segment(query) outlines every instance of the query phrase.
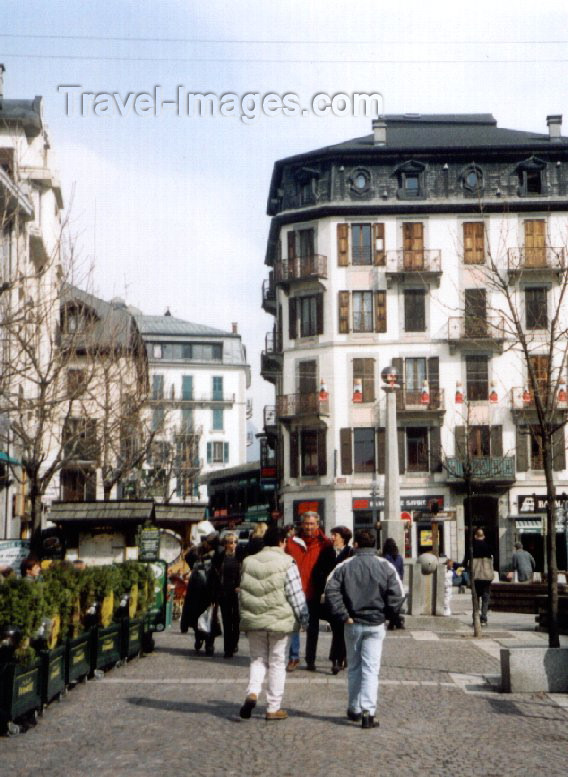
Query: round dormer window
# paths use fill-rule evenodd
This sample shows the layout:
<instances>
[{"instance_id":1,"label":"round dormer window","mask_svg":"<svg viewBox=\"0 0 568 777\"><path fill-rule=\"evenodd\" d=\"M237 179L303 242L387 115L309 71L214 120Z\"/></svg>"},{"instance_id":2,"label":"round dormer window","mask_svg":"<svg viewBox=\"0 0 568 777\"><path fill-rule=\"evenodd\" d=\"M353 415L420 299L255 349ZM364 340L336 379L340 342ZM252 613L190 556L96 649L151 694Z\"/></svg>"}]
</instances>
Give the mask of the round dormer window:
<instances>
[{"instance_id":1,"label":"round dormer window","mask_svg":"<svg viewBox=\"0 0 568 777\"><path fill-rule=\"evenodd\" d=\"M352 184L352 188L358 193L362 193L367 191L370 186L370 175L368 171L361 169L355 171L353 175L351 180Z\"/></svg>"},{"instance_id":2,"label":"round dormer window","mask_svg":"<svg viewBox=\"0 0 568 777\"><path fill-rule=\"evenodd\" d=\"M483 178L481 170L476 167L471 167L464 172L463 179L463 185L465 189L471 192L477 192L483 187Z\"/></svg>"}]
</instances>

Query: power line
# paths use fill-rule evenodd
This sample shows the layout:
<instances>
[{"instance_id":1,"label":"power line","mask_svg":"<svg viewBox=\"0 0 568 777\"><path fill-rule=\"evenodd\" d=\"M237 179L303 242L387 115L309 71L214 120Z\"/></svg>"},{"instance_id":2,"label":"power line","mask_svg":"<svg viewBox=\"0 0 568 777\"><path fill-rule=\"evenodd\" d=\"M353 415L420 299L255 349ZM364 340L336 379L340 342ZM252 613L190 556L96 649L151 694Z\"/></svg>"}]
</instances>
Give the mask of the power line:
<instances>
[{"instance_id":1,"label":"power line","mask_svg":"<svg viewBox=\"0 0 568 777\"><path fill-rule=\"evenodd\" d=\"M227 64L231 63L266 64L356 64L365 65L388 64L405 65L442 64L563 64L568 62L568 58L548 59L531 58L503 59L486 58L482 59L354 59L322 59L310 58L306 59L272 58L248 58L244 57L226 58L205 57L201 58L167 57L109 56L38 54L0 52L0 58L14 58L56 60L111 61L132 62L167 62Z\"/></svg>"}]
</instances>

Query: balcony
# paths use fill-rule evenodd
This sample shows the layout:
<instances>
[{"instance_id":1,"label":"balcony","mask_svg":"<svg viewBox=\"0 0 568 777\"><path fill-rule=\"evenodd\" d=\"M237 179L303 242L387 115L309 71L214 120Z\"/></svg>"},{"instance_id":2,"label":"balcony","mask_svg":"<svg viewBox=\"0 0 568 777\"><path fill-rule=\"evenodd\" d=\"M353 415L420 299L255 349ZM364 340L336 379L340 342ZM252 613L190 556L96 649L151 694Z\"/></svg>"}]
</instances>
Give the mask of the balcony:
<instances>
[{"instance_id":1,"label":"balcony","mask_svg":"<svg viewBox=\"0 0 568 777\"><path fill-rule=\"evenodd\" d=\"M303 417L318 417L324 415L329 415L329 399L326 391L324 399L320 398L321 394L317 392L299 393L277 396L276 413L277 418L282 420Z\"/></svg>"},{"instance_id":2,"label":"balcony","mask_svg":"<svg viewBox=\"0 0 568 777\"><path fill-rule=\"evenodd\" d=\"M472 348L478 347L484 349L490 348L501 353L505 336L505 320L502 314L497 313L485 317L475 316L449 317L448 322L448 341L450 345L450 352L454 353L457 347Z\"/></svg>"},{"instance_id":3,"label":"balcony","mask_svg":"<svg viewBox=\"0 0 568 777\"><path fill-rule=\"evenodd\" d=\"M444 389L407 390L403 388L396 393L397 405L397 413L403 413L416 414L422 416L429 414L441 414L445 413Z\"/></svg>"},{"instance_id":4,"label":"balcony","mask_svg":"<svg viewBox=\"0 0 568 777\"><path fill-rule=\"evenodd\" d=\"M393 281L401 281L413 279L418 279L432 281L438 286L442 272L441 261L441 253L439 249L403 250L392 250L386 252L386 267L387 287L391 286Z\"/></svg>"},{"instance_id":5,"label":"balcony","mask_svg":"<svg viewBox=\"0 0 568 777\"><path fill-rule=\"evenodd\" d=\"M275 283L285 285L295 282L310 280L317 280L327 278L327 257L320 255L311 255L281 261L275 264L274 271Z\"/></svg>"},{"instance_id":6,"label":"balcony","mask_svg":"<svg viewBox=\"0 0 568 777\"><path fill-rule=\"evenodd\" d=\"M533 248L518 247L508 249L508 268L509 282L513 283L522 276L526 279L548 279L555 276L559 277L566 268L566 249L559 247L541 247Z\"/></svg>"},{"instance_id":7,"label":"balcony","mask_svg":"<svg viewBox=\"0 0 568 777\"><path fill-rule=\"evenodd\" d=\"M274 282L273 274L271 271L269 278L265 279L262 284L262 307L264 311L275 316L276 310L276 288Z\"/></svg>"},{"instance_id":8,"label":"balcony","mask_svg":"<svg viewBox=\"0 0 568 777\"><path fill-rule=\"evenodd\" d=\"M276 383L277 376L281 373L282 365L282 346L278 334L274 332L268 332L265 337L265 347L261 354L261 374L264 379L274 384Z\"/></svg>"},{"instance_id":9,"label":"balcony","mask_svg":"<svg viewBox=\"0 0 568 777\"><path fill-rule=\"evenodd\" d=\"M150 396L150 404L153 406L169 406L190 407L196 405L212 404L213 405L230 405L235 403L236 399L235 394L224 394L215 392L186 395L176 396L173 390L170 396L166 397Z\"/></svg>"},{"instance_id":10,"label":"balcony","mask_svg":"<svg viewBox=\"0 0 568 777\"><path fill-rule=\"evenodd\" d=\"M485 457L473 458L469 461L472 467L472 476L473 480L496 484L510 484L514 483L516 479L515 460L514 456L506 457ZM447 460L447 479L449 483L455 483L463 481L464 469L464 462L461 458L449 457Z\"/></svg>"},{"instance_id":11,"label":"balcony","mask_svg":"<svg viewBox=\"0 0 568 777\"><path fill-rule=\"evenodd\" d=\"M516 420L524 413L536 413L536 405L533 393L527 388L519 387L511 388L511 410ZM565 386L560 386L557 395L555 403L555 410L564 413L568 412L568 394ZM543 398L545 394L543 390L542 394Z\"/></svg>"}]
</instances>

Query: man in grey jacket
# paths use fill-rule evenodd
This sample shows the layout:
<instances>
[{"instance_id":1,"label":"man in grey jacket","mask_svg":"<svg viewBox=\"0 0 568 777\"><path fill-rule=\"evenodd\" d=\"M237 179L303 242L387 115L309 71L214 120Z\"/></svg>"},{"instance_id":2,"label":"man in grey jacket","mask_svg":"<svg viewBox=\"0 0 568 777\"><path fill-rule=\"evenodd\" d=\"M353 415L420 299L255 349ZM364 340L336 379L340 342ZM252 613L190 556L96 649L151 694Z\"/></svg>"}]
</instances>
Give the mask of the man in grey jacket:
<instances>
[{"instance_id":1,"label":"man in grey jacket","mask_svg":"<svg viewBox=\"0 0 568 777\"><path fill-rule=\"evenodd\" d=\"M328 581L325 591L326 602L333 616L345 623L345 639L347 651L348 675L348 718L356 722L361 721L362 729L374 728L378 691L380 666L385 629L385 610L395 614L399 612L404 599L404 593L401 581L393 565L375 554L376 540L373 530L361 529L355 532L354 543L355 555L337 566Z\"/></svg>"},{"instance_id":2,"label":"man in grey jacket","mask_svg":"<svg viewBox=\"0 0 568 777\"><path fill-rule=\"evenodd\" d=\"M517 577L519 582L532 582L534 571L536 566L534 558L528 551L524 550L521 542L515 542L515 551L512 555L512 569L517 572Z\"/></svg>"}]
</instances>

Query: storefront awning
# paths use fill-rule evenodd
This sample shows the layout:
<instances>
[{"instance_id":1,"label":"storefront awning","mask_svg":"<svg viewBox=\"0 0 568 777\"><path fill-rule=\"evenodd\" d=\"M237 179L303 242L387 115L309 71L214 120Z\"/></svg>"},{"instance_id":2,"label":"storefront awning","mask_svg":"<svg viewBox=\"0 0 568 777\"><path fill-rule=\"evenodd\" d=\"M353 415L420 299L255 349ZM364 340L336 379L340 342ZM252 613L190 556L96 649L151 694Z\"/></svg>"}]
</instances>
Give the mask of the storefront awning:
<instances>
[{"instance_id":1,"label":"storefront awning","mask_svg":"<svg viewBox=\"0 0 568 777\"><path fill-rule=\"evenodd\" d=\"M0 462L3 462L14 465L21 465L21 462L9 456L9 454L3 451L0 451Z\"/></svg>"}]
</instances>

